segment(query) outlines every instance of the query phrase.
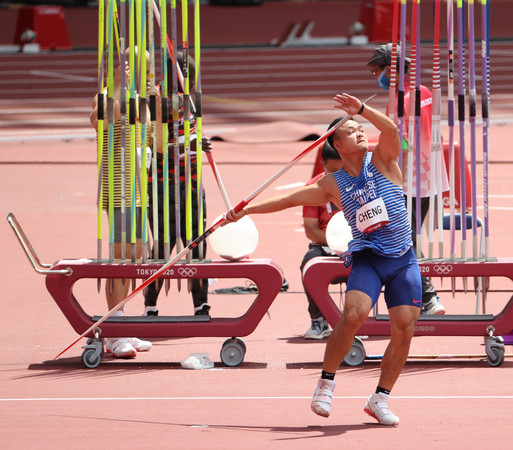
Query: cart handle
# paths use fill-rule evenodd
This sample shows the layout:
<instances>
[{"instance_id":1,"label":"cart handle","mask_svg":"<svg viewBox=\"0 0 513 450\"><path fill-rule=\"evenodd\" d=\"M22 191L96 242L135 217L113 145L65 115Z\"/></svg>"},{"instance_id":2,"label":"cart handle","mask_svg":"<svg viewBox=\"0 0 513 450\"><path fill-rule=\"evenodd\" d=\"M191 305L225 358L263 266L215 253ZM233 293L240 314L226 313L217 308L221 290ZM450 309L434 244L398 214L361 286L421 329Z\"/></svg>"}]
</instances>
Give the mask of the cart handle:
<instances>
[{"instance_id":1,"label":"cart handle","mask_svg":"<svg viewBox=\"0 0 513 450\"><path fill-rule=\"evenodd\" d=\"M70 276L73 272L72 268L60 269L50 269L53 265L42 263L36 253L13 213L12 212L8 214L7 219L27 256L33 267L36 272L42 274L64 274Z\"/></svg>"}]
</instances>

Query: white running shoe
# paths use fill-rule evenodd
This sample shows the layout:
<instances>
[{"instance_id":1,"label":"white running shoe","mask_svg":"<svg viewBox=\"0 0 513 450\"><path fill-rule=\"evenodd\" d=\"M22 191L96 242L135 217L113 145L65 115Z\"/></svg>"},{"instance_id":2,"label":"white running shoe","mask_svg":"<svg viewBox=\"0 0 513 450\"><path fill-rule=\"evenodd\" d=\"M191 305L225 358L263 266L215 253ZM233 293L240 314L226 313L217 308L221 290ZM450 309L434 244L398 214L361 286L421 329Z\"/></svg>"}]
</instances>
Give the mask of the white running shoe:
<instances>
[{"instance_id":1,"label":"white running shoe","mask_svg":"<svg viewBox=\"0 0 513 450\"><path fill-rule=\"evenodd\" d=\"M146 341L136 338L127 338L128 342L134 347L136 351L140 352L147 351L152 348L152 344L150 341Z\"/></svg>"},{"instance_id":2,"label":"white running shoe","mask_svg":"<svg viewBox=\"0 0 513 450\"><path fill-rule=\"evenodd\" d=\"M113 356L117 358L133 358L136 356L137 352L130 342L128 338L105 338L105 351L112 353Z\"/></svg>"},{"instance_id":3,"label":"white running shoe","mask_svg":"<svg viewBox=\"0 0 513 450\"><path fill-rule=\"evenodd\" d=\"M317 386L315 390L311 405L311 408L314 413L323 417L329 417L331 410L332 396L336 385L336 381L321 378L318 382Z\"/></svg>"},{"instance_id":4,"label":"white running shoe","mask_svg":"<svg viewBox=\"0 0 513 450\"><path fill-rule=\"evenodd\" d=\"M422 303L421 312L422 315L444 315L446 311L444 307L440 302L438 297L432 297L429 301L425 302Z\"/></svg>"},{"instance_id":5,"label":"white running shoe","mask_svg":"<svg viewBox=\"0 0 513 450\"><path fill-rule=\"evenodd\" d=\"M373 393L370 397L366 404L364 408L364 412L370 416L376 419L380 424L385 425L399 425L399 418L392 413L388 407L388 395L383 393Z\"/></svg>"},{"instance_id":6,"label":"white running shoe","mask_svg":"<svg viewBox=\"0 0 513 450\"><path fill-rule=\"evenodd\" d=\"M314 339L318 340L323 339L330 336L331 330L329 325L326 319L320 318L322 319L316 319L311 321L311 326L306 332L303 339Z\"/></svg>"}]
</instances>

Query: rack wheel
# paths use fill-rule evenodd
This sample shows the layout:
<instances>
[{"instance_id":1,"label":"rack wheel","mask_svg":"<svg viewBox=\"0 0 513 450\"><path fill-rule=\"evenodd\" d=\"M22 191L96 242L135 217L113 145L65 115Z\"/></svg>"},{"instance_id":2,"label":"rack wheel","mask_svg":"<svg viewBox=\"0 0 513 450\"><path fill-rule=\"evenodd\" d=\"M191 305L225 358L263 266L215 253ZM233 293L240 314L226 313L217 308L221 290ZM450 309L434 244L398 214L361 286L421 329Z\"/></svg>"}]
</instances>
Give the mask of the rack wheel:
<instances>
[{"instance_id":1,"label":"rack wheel","mask_svg":"<svg viewBox=\"0 0 513 450\"><path fill-rule=\"evenodd\" d=\"M103 357L104 353L104 340L103 338L99 338L95 337L97 338L89 338L87 341L87 346L100 344L102 346L100 347L101 351L100 358ZM85 348L87 347L82 347Z\"/></svg>"},{"instance_id":2,"label":"rack wheel","mask_svg":"<svg viewBox=\"0 0 513 450\"><path fill-rule=\"evenodd\" d=\"M504 361L505 353L504 346L498 345L491 345L486 348L487 361L489 365L493 367L497 367L501 366Z\"/></svg>"},{"instance_id":3,"label":"rack wheel","mask_svg":"<svg viewBox=\"0 0 513 450\"><path fill-rule=\"evenodd\" d=\"M226 366L233 367L237 367L243 362L246 351L246 347L244 342L238 338L230 338L223 343L222 348L220 352L220 356L221 360Z\"/></svg>"},{"instance_id":4,"label":"rack wheel","mask_svg":"<svg viewBox=\"0 0 513 450\"><path fill-rule=\"evenodd\" d=\"M346 365L353 366L358 366L362 364L366 357L365 350L363 343L358 337L355 337L352 345L350 350L343 360Z\"/></svg>"},{"instance_id":5,"label":"rack wheel","mask_svg":"<svg viewBox=\"0 0 513 450\"><path fill-rule=\"evenodd\" d=\"M97 350L94 348L86 348L82 354L81 359L84 366L89 369L93 369L99 366L101 359L101 354L98 354Z\"/></svg>"}]
</instances>

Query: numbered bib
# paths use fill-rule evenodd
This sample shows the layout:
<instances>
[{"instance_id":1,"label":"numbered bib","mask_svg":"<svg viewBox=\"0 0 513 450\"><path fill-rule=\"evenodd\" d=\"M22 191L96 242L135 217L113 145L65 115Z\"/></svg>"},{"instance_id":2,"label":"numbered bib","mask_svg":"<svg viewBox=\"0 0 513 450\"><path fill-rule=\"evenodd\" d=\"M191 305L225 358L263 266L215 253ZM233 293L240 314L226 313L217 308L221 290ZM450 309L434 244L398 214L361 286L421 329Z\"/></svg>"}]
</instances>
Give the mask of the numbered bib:
<instances>
[{"instance_id":1,"label":"numbered bib","mask_svg":"<svg viewBox=\"0 0 513 450\"><path fill-rule=\"evenodd\" d=\"M388 214L383 199L380 197L367 203L358 209L356 213L356 224L359 231L363 233L371 233L381 228L389 223Z\"/></svg>"}]
</instances>

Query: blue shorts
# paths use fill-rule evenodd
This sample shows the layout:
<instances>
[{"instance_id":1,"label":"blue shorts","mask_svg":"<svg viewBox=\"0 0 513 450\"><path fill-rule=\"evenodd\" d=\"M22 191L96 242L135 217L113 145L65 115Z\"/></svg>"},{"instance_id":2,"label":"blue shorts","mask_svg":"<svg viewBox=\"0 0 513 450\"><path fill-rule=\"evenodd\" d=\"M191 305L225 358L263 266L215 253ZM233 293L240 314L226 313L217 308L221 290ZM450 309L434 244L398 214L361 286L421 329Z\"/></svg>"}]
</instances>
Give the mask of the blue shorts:
<instances>
[{"instance_id":1,"label":"blue shorts","mask_svg":"<svg viewBox=\"0 0 513 450\"><path fill-rule=\"evenodd\" d=\"M384 288L385 299L388 309L401 305L408 305L421 307L422 301L422 287L419 266L413 248L409 249L404 255L398 258L385 257L368 250L353 253L352 266L347 286L347 291L356 290L366 293L372 300L372 307L376 304L383 286Z\"/></svg>"}]
</instances>

